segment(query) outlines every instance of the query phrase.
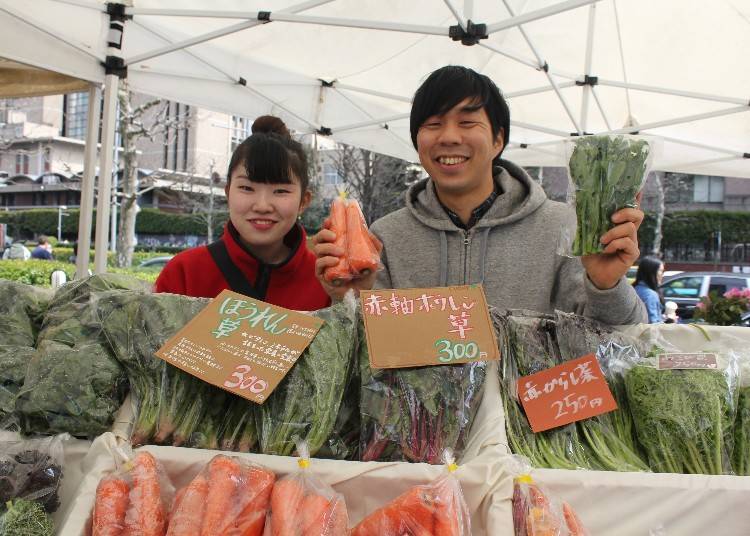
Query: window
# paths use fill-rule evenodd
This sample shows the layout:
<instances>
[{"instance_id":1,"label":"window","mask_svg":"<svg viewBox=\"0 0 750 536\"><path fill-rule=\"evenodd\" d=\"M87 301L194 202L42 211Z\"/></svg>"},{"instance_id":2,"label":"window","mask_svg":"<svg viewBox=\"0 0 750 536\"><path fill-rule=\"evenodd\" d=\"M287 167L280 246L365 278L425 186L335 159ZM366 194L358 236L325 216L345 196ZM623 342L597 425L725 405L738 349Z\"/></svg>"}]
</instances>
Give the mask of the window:
<instances>
[{"instance_id":1,"label":"window","mask_svg":"<svg viewBox=\"0 0 750 536\"><path fill-rule=\"evenodd\" d=\"M68 94L64 98L64 109L63 136L78 139L85 139L88 107L88 93L84 92Z\"/></svg>"},{"instance_id":2,"label":"window","mask_svg":"<svg viewBox=\"0 0 750 536\"><path fill-rule=\"evenodd\" d=\"M688 277L675 279L662 286L663 296L666 298L670 297L675 298L698 298L700 294L703 279L702 275L697 277Z\"/></svg>"},{"instance_id":3,"label":"window","mask_svg":"<svg viewBox=\"0 0 750 536\"><path fill-rule=\"evenodd\" d=\"M29 174L29 154L16 153L16 162L15 169L16 174Z\"/></svg>"},{"instance_id":4,"label":"window","mask_svg":"<svg viewBox=\"0 0 750 536\"><path fill-rule=\"evenodd\" d=\"M337 185L342 182L342 178L339 174L337 168L331 164L325 163L323 165L323 176L324 184L329 185Z\"/></svg>"},{"instance_id":5,"label":"window","mask_svg":"<svg viewBox=\"0 0 750 536\"><path fill-rule=\"evenodd\" d=\"M729 290L734 288L741 289L747 288L747 281L745 278L712 276L710 282L709 293L715 291L720 295L722 295Z\"/></svg>"},{"instance_id":6,"label":"window","mask_svg":"<svg viewBox=\"0 0 750 536\"><path fill-rule=\"evenodd\" d=\"M724 177L714 177L698 175L694 177L694 202L711 203L722 203L724 199Z\"/></svg>"},{"instance_id":7,"label":"window","mask_svg":"<svg viewBox=\"0 0 750 536\"><path fill-rule=\"evenodd\" d=\"M230 128L231 129L230 133L231 137L230 150L233 153L237 146L241 144L245 139L251 135L251 130L252 122L245 118L237 116L232 116Z\"/></svg>"},{"instance_id":8,"label":"window","mask_svg":"<svg viewBox=\"0 0 750 536\"><path fill-rule=\"evenodd\" d=\"M42 178L42 184L47 185L52 185L59 184L59 176L58 176L54 174L50 174L48 175L44 175Z\"/></svg>"}]
</instances>

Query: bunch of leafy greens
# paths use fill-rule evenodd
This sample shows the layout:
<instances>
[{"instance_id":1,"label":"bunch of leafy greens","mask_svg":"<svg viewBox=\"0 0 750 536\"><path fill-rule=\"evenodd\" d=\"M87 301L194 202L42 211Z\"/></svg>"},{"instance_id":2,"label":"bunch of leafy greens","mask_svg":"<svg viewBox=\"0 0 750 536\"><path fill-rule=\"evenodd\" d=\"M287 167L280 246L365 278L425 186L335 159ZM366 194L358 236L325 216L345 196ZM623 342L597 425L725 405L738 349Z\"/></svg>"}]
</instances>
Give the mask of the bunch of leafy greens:
<instances>
[{"instance_id":1,"label":"bunch of leafy greens","mask_svg":"<svg viewBox=\"0 0 750 536\"><path fill-rule=\"evenodd\" d=\"M326 321L311 343L282 381L264 403L256 408L256 424L261 452L265 454L291 455L295 448L295 437L307 442L311 455L315 455L333 434L344 394L351 376L354 353L358 347L357 336L357 307L353 296L347 296L343 301L311 314Z\"/></svg>"},{"instance_id":2,"label":"bunch of leafy greens","mask_svg":"<svg viewBox=\"0 0 750 536\"><path fill-rule=\"evenodd\" d=\"M444 450L449 447L459 458L462 453L482 397L487 366L486 362L394 369L371 369L367 349L364 344L360 349L359 362L361 381L360 403L361 425L360 457L362 461L408 460L412 462L441 463Z\"/></svg>"},{"instance_id":3,"label":"bunch of leafy greens","mask_svg":"<svg viewBox=\"0 0 750 536\"><path fill-rule=\"evenodd\" d=\"M736 475L750 476L750 385L739 389L737 415L734 435L733 468Z\"/></svg>"},{"instance_id":4,"label":"bunch of leafy greens","mask_svg":"<svg viewBox=\"0 0 750 536\"><path fill-rule=\"evenodd\" d=\"M625 375L625 383L639 441L648 456L649 467L656 472L703 474L723 474L730 469L730 457L734 440L734 422L737 405L736 372L731 364L724 370L709 369L701 370L658 370L651 360L644 360L631 368Z\"/></svg>"},{"instance_id":5,"label":"bunch of leafy greens","mask_svg":"<svg viewBox=\"0 0 750 536\"><path fill-rule=\"evenodd\" d=\"M648 466L638 447L625 388L624 371L638 361L644 350L639 341L603 324L581 316L556 311L556 331L558 343L563 361L574 359L590 354L595 354L618 407L616 410L577 422L576 425L588 452L599 467L605 470L620 471L649 471Z\"/></svg>"},{"instance_id":6,"label":"bunch of leafy greens","mask_svg":"<svg viewBox=\"0 0 750 536\"><path fill-rule=\"evenodd\" d=\"M603 248L599 238L614 226L610 218L619 209L636 206L636 195L642 187L647 171L647 163L650 149L646 141L620 136L586 136L577 140L569 162L570 175L575 187L575 198L577 221L576 233L572 248L573 255L580 256L601 252Z\"/></svg>"},{"instance_id":7,"label":"bunch of leafy greens","mask_svg":"<svg viewBox=\"0 0 750 536\"><path fill-rule=\"evenodd\" d=\"M49 515L45 512L42 506L36 502L22 499L7 502L7 511L0 518L0 536L52 536L54 532L54 527L53 522Z\"/></svg>"},{"instance_id":8,"label":"bunch of leafy greens","mask_svg":"<svg viewBox=\"0 0 750 536\"><path fill-rule=\"evenodd\" d=\"M0 427L7 422L16 422L12 418L15 414L15 399L24 382L27 366L35 351L34 347L44 314L53 294L51 290L11 281L0 280Z\"/></svg>"},{"instance_id":9,"label":"bunch of leafy greens","mask_svg":"<svg viewBox=\"0 0 750 536\"><path fill-rule=\"evenodd\" d=\"M122 368L112 355L101 335L101 328L95 314L97 293L118 289L145 288L146 283L130 277L114 274L103 274L72 282L58 289L47 310L37 341L37 350L29 363L24 383L18 394L16 407L27 433L56 433L67 432L75 436L88 437L99 435L110 428L115 414L125 396L127 379Z\"/></svg>"},{"instance_id":10,"label":"bunch of leafy greens","mask_svg":"<svg viewBox=\"0 0 750 536\"><path fill-rule=\"evenodd\" d=\"M505 412L507 434L511 449L515 453L524 455L537 467L569 469L584 468L598 468L584 444L575 425L571 424L537 433L533 432L526 418L518 395L517 384L519 378L542 371L557 365L562 361L558 344L555 323L552 318L522 311L506 312L493 311L492 316L498 339L502 347L500 367L501 391Z\"/></svg>"}]
</instances>

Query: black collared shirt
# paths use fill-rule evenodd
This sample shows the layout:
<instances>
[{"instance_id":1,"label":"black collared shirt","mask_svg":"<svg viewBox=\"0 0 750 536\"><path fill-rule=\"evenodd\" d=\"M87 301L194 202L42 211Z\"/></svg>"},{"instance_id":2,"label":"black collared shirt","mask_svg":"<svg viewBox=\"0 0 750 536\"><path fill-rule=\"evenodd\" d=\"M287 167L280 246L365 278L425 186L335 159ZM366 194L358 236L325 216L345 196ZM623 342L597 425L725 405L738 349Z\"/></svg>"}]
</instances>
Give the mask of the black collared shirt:
<instances>
[{"instance_id":1,"label":"black collared shirt","mask_svg":"<svg viewBox=\"0 0 750 536\"><path fill-rule=\"evenodd\" d=\"M487 213L500 193L497 183L493 180L493 190L489 197L473 210L470 216L468 223L465 225L458 215L447 207L440 201L441 205L453 223L458 227L464 230L469 230Z\"/></svg>"}]
</instances>

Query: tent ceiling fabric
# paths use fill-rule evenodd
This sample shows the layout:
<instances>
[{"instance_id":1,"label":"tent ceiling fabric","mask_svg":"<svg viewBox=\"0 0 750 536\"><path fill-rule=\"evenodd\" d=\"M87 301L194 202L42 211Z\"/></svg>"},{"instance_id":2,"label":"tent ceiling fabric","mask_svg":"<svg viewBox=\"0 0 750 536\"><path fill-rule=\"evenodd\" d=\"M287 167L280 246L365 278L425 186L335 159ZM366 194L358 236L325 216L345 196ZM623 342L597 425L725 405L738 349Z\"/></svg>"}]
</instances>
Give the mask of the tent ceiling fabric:
<instances>
[{"instance_id":1,"label":"tent ceiling fabric","mask_svg":"<svg viewBox=\"0 0 750 536\"><path fill-rule=\"evenodd\" d=\"M333 139L416 161L409 134L408 115L412 93L430 71L447 64L463 64L490 76L508 96L512 117L511 142L505 157L524 165L563 165L566 141L574 131L597 133L635 130L661 138L655 164L659 170L750 177L750 123L750 69L742 68L744 51L750 50L750 3L744 0L598 0L261 0L133 0L122 46L131 86L139 91L249 118L262 113L278 114L300 133L331 129ZM62 36L66 42L47 54L50 36L42 30L40 44L21 46L30 29L18 30L14 40L0 33L0 56L94 81L104 76L92 59L103 58L108 20L101 3L90 0L0 0L0 22L4 26L14 12ZM448 28L467 21L488 25L490 36L471 47L448 38ZM586 74L596 78L597 85L578 85ZM268 24L259 23L257 13L270 10Z\"/></svg>"}]
</instances>

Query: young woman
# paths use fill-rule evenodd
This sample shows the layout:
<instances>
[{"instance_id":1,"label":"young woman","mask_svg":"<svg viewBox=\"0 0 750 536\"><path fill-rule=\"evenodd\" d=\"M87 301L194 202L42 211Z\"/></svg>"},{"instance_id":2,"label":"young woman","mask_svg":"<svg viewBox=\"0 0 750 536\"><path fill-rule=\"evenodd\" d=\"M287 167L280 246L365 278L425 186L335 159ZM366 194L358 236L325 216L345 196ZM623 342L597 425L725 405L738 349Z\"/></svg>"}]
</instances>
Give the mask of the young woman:
<instances>
[{"instance_id":1,"label":"young woman","mask_svg":"<svg viewBox=\"0 0 750 536\"><path fill-rule=\"evenodd\" d=\"M663 262L654 257L647 256L641 259L639 263L636 279L633 285L638 296L644 303L647 310L649 323L663 323L661 298L658 290L663 278L664 266Z\"/></svg>"},{"instance_id":2,"label":"young woman","mask_svg":"<svg viewBox=\"0 0 750 536\"><path fill-rule=\"evenodd\" d=\"M316 310L328 305L330 300L315 275L315 256L307 247L306 234L298 219L310 203L311 197L306 156L302 146L292 139L284 123L277 117L263 116L254 121L251 134L233 153L229 166L225 190L229 209L229 219L221 239L211 244L184 251L174 257L164 268L156 281L155 290L197 297L214 297L226 288L272 304L295 310Z\"/></svg>"}]
</instances>

